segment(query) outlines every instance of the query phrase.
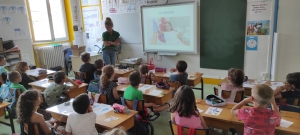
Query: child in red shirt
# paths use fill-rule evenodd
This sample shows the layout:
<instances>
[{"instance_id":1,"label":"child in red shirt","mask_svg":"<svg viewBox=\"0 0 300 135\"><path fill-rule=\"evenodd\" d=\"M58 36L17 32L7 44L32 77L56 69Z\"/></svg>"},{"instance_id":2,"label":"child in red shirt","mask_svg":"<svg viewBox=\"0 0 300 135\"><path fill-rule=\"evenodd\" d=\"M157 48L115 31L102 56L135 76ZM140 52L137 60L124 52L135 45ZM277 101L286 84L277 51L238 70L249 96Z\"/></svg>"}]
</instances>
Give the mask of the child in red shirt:
<instances>
[{"instance_id":1,"label":"child in red shirt","mask_svg":"<svg viewBox=\"0 0 300 135\"><path fill-rule=\"evenodd\" d=\"M277 106L276 107L275 99L273 95L273 90L268 86L263 84L259 84L259 85L254 86L251 91L251 97L245 99L233 107L231 111L234 115L238 116L238 119L244 121L244 135L259 135L257 134L266 135L275 135L275 128L280 125L280 119L279 110ZM254 106L255 107L249 108L242 108L245 104L253 102ZM266 106L271 103L272 109L272 110L267 109Z\"/></svg>"}]
</instances>

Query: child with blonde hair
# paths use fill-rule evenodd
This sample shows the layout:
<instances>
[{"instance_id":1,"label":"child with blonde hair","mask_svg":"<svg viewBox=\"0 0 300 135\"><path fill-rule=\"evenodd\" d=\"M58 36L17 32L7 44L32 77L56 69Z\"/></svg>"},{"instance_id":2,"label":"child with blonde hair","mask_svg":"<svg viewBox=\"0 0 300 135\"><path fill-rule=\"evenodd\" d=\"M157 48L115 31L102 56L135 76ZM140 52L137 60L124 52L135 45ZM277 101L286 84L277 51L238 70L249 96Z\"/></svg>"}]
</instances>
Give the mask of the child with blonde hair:
<instances>
[{"instance_id":1,"label":"child with blonde hair","mask_svg":"<svg viewBox=\"0 0 300 135\"><path fill-rule=\"evenodd\" d=\"M102 74L100 78L100 83L99 87L100 91L100 94L106 94L108 99L107 98L108 102L107 104L112 105L113 103L117 103L120 102L120 98L117 91L117 83L112 80L115 80L115 76L114 67L110 65L106 65L108 66L104 66L102 70Z\"/></svg>"},{"instance_id":2,"label":"child with blonde hair","mask_svg":"<svg viewBox=\"0 0 300 135\"><path fill-rule=\"evenodd\" d=\"M29 77L28 76L26 73L27 69L28 71L29 69L28 63L24 61L21 61L17 63L15 69L17 71L21 74L22 80L19 84L23 85L26 89L32 88L31 85L27 84L32 82L35 80L33 80Z\"/></svg>"},{"instance_id":3,"label":"child with blonde hair","mask_svg":"<svg viewBox=\"0 0 300 135\"><path fill-rule=\"evenodd\" d=\"M244 121L244 135L264 134L265 135L274 135L275 133L275 128L280 125L280 119L279 110L277 106L276 107L275 99L273 95L273 90L268 86L264 84L259 84L255 86L254 86L251 91L251 97L245 99L241 102L234 106L231 111L233 115L239 116L238 117L238 119ZM254 106L250 108L242 108L242 107L251 102L255 105ZM271 103L272 109L272 110L267 109L266 106Z\"/></svg>"},{"instance_id":4,"label":"child with blonde hair","mask_svg":"<svg viewBox=\"0 0 300 135\"><path fill-rule=\"evenodd\" d=\"M243 85L244 79L244 71L240 69L232 68L228 70L228 82L226 82L222 83L220 90L218 92L218 96L221 97L222 97L222 92L223 90L227 91L231 91L231 94L229 98L228 99L224 99L228 102L234 102L235 97L237 92L240 91L244 91Z\"/></svg>"}]
</instances>

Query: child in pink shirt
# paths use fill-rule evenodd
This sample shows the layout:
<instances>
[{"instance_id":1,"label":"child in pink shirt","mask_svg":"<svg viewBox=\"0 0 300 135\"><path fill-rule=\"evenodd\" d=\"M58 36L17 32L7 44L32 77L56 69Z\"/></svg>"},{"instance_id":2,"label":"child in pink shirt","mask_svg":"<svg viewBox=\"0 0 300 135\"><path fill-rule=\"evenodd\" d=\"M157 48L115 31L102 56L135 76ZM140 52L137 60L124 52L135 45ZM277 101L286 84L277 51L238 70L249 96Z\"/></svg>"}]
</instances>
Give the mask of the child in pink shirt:
<instances>
[{"instance_id":1,"label":"child in pink shirt","mask_svg":"<svg viewBox=\"0 0 300 135\"><path fill-rule=\"evenodd\" d=\"M197 109L195 99L194 93L192 89L188 86L187 85L183 85L177 90L173 99L169 111L170 109L171 115L171 121L179 125L191 128L207 128L207 126L203 118Z\"/></svg>"},{"instance_id":2,"label":"child in pink shirt","mask_svg":"<svg viewBox=\"0 0 300 135\"><path fill-rule=\"evenodd\" d=\"M254 86L251 91L251 97L245 99L241 102L234 106L231 111L234 115L238 116L238 119L244 121L244 135L275 135L275 128L280 125L280 117L278 107L276 106L275 99L273 96L273 90L268 86L263 84L259 84L259 85ZM243 106L253 101L254 107L250 108L243 108ZM272 106L272 110L267 109L266 106L271 103Z\"/></svg>"},{"instance_id":3,"label":"child in pink shirt","mask_svg":"<svg viewBox=\"0 0 300 135\"><path fill-rule=\"evenodd\" d=\"M221 97L222 97L222 91L231 91L231 94L229 98L225 99L228 102L234 102L235 97L237 92L240 91L244 91L243 85L244 79L244 71L239 69L233 68L232 68L228 70L228 82L226 82L222 83L220 90L218 90L218 96Z\"/></svg>"}]
</instances>

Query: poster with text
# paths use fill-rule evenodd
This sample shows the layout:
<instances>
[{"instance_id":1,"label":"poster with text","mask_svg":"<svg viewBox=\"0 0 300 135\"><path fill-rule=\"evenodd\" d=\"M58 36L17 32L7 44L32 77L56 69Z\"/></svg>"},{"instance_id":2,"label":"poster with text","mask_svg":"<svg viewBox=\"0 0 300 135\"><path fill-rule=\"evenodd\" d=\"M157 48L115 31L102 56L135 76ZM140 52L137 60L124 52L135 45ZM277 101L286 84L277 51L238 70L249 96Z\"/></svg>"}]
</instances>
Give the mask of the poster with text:
<instances>
[{"instance_id":1,"label":"poster with text","mask_svg":"<svg viewBox=\"0 0 300 135\"><path fill-rule=\"evenodd\" d=\"M270 20L260 20L256 21L248 21L247 26L247 35L269 35L270 28L269 30L270 24Z\"/></svg>"},{"instance_id":2,"label":"poster with text","mask_svg":"<svg viewBox=\"0 0 300 135\"><path fill-rule=\"evenodd\" d=\"M266 14L268 12L269 8L267 3L263 2L258 2L260 3L253 3L249 5L251 5L250 14L253 15L257 15Z\"/></svg>"}]
</instances>

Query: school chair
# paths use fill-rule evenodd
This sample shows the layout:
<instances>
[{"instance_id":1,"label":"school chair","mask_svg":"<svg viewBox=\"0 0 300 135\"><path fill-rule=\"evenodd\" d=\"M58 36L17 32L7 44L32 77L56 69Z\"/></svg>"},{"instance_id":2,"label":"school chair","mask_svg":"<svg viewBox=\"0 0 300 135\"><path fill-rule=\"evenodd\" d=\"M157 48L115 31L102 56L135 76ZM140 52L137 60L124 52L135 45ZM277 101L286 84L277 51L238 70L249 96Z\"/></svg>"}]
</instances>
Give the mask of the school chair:
<instances>
[{"instance_id":1,"label":"school chair","mask_svg":"<svg viewBox=\"0 0 300 135\"><path fill-rule=\"evenodd\" d=\"M278 103L282 105L289 105L300 106L299 102L300 104L299 100L300 102L300 98L280 98L282 99L278 99Z\"/></svg>"},{"instance_id":2,"label":"school chair","mask_svg":"<svg viewBox=\"0 0 300 135\"><path fill-rule=\"evenodd\" d=\"M236 94L234 102L238 103L242 101L244 98L244 91L238 91ZM222 98L225 99L229 98L231 94L231 91L227 91L223 90L222 93ZM218 95L218 90L215 86L214 88L214 94L217 95Z\"/></svg>"},{"instance_id":3,"label":"school chair","mask_svg":"<svg viewBox=\"0 0 300 135\"><path fill-rule=\"evenodd\" d=\"M121 97L122 105L126 104L124 105L126 105L128 109L133 110L140 112L144 111L144 100L138 100L138 102L136 106L136 110L134 107L134 100L127 100ZM149 125L150 129L150 135L154 135L154 128L151 122L147 119L147 124ZM122 101L123 100L125 101Z\"/></svg>"},{"instance_id":4,"label":"school chair","mask_svg":"<svg viewBox=\"0 0 300 135\"><path fill-rule=\"evenodd\" d=\"M41 103L40 104L40 108L46 110L48 107L47 102L46 104L44 94L42 91L40 94Z\"/></svg>"},{"instance_id":5,"label":"school chair","mask_svg":"<svg viewBox=\"0 0 300 135\"><path fill-rule=\"evenodd\" d=\"M170 119L169 122L172 134L173 135L179 135L178 130L179 126L171 121ZM194 134L195 135L209 135L209 129L200 129L196 128ZM188 135L190 128L188 127L181 126L182 130L182 135Z\"/></svg>"},{"instance_id":6,"label":"school chair","mask_svg":"<svg viewBox=\"0 0 300 135\"><path fill-rule=\"evenodd\" d=\"M142 84L150 84L151 86L152 82L152 81L150 77L148 78L142 78L141 81Z\"/></svg>"},{"instance_id":7,"label":"school chair","mask_svg":"<svg viewBox=\"0 0 300 135\"><path fill-rule=\"evenodd\" d=\"M76 80L81 80L79 81L83 82L87 79L86 74L85 72L74 71L74 75Z\"/></svg>"},{"instance_id":8,"label":"school chair","mask_svg":"<svg viewBox=\"0 0 300 135\"><path fill-rule=\"evenodd\" d=\"M100 98L99 96L97 103L100 103L107 104L108 100L107 101L108 98L106 94L100 94Z\"/></svg>"},{"instance_id":9,"label":"school chair","mask_svg":"<svg viewBox=\"0 0 300 135\"><path fill-rule=\"evenodd\" d=\"M39 123L33 123L30 122L26 123L20 123L21 135L45 135L45 134L42 130L42 128L41 128ZM55 128L51 128L52 134L57 134L54 129ZM26 134L25 129L27 129L27 133Z\"/></svg>"},{"instance_id":10,"label":"school chair","mask_svg":"<svg viewBox=\"0 0 300 135\"><path fill-rule=\"evenodd\" d=\"M198 88L194 86L192 86L190 87L194 90L200 90L201 92L201 98L204 99L204 84L203 79L204 78L200 77L201 81L201 88Z\"/></svg>"},{"instance_id":11,"label":"school chair","mask_svg":"<svg viewBox=\"0 0 300 135\"><path fill-rule=\"evenodd\" d=\"M300 113L300 106L288 105L279 105L279 110L282 111L280 110L293 112Z\"/></svg>"}]
</instances>

